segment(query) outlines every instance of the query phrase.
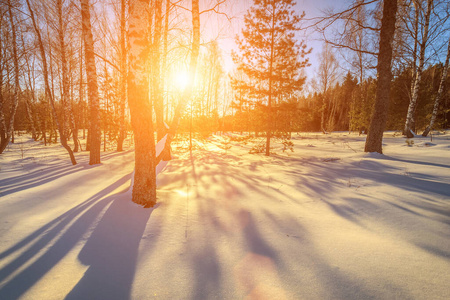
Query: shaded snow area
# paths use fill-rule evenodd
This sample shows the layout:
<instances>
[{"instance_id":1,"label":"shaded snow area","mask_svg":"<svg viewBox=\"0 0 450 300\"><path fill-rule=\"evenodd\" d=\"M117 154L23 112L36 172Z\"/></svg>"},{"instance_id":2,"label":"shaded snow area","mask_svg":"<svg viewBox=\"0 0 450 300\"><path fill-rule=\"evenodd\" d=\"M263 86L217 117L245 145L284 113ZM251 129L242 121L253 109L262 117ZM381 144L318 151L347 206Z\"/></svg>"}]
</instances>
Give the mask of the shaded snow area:
<instances>
[{"instance_id":1,"label":"shaded snow area","mask_svg":"<svg viewBox=\"0 0 450 300\"><path fill-rule=\"evenodd\" d=\"M195 140L192 152L186 150L186 143L174 144L173 158L158 177L158 205L152 209L144 209L131 202L130 181L134 166L134 151L104 153L101 165L89 166L87 152L77 154L78 165L72 166L64 149L55 145L46 147L21 137L0 156L0 299L304 299L450 299L450 132L433 135L433 139L415 138L413 143L391 133L384 134L384 155L363 152L365 137L341 132L327 135L313 133L293 135L294 152L281 150L281 143L274 140L273 157L249 153L260 141L239 135L213 136L206 140Z\"/></svg>"}]
</instances>

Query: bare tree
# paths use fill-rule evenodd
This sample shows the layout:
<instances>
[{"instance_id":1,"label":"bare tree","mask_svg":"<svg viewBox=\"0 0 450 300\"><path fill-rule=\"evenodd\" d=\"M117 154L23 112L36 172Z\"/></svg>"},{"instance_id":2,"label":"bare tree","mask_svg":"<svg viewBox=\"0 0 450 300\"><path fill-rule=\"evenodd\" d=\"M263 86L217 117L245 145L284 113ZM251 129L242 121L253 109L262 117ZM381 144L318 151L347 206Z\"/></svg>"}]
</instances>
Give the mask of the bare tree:
<instances>
[{"instance_id":1,"label":"bare tree","mask_svg":"<svg viewBox=\"0 0 450 300\"><path fill-rule=\"evenodd\" d=\"M117 151L123 151L123 142L125 138L125 108L127 97L127 59L126 36L126 10L127 6L126 4L126 0L121 0L120 13L120 59L120 88L119 111L119 122L120 124L119 135L117 143Z\"/></svg>"},{"instance_id":2,"label":"bare tree","mask_svg":"<svg viewBox=\"0 0 450 300\"><path fill-rule=\"evenodd\" d=\"M32 23L36 36L41 56L43 76L45 88L46 95L50 102L53 115L53 118L56 123L58 130L60 134L60 141L62 145L68 152L72 163L74 166L77 163L72 150L67 144L67 140L65 136L63 128L60 123L57 114L55 105L54 96L51 90L49 80L48 68L44 44L42 40L41 33L36 21L35 15L30 3L30 0L26 0L27 5Z\"/></svg>"},{"instance_id":3,"label":"bare tree","mask_svg":"<svg viewBox=\"0 0 450 300\"><path fill-rule=\"evenodd\" d=\"M368 134L365 145L365 152L375 152L382 153L382 139L387 119L389 103L392 72L391 70L392 52L392 44L395 32L396 15L398 5L397 0L385 0L383 6L383 14L381 26L377 70L378 79L376 93L376 98L373 112Z\"/></svg>"},{"instance_id":4,"label":"bare tree","mask_svg":"<svg viewBox=\"0 0 450 300\"><path fill-rule=\"evenodd\" d=\"M152 112L152 104L149 98L149 84L146 71L148 66L149 49L147 45L148 39L147 23L149 10L149 0L137 0L131 2L129 8L129 63L128 86L128 98L135 143L135 170L132 194L132 201L145 207L150 207L154 206L156 202L155 145Z\"/></svg>"},{"instance_id":5,"label":"bare tree","mask_svg":"<svg viewBox=\"0 0 450 300\"><path fill-rule=\"evenodd\" d=\"M327 132L325 125L326 120L327 116L327 112L330 108L331 100L329 99L328 90L336 81L338 77L338 71L339 65L337 61L330 45L325 43L323 47L322 51L319 55L320 64L317 73L319 83L321 88L322 96L323 101L321 109L321 129L323 133ZM328 119L331 119L331 114L329 114Z\"/></svg>"},{"instance_id":6,"label":"bare tree","mask_svg":"<svg viewBox=\"0 0 450 300\"><path fill-rule=\"evenodd\" d=\"M19 101L20 86L19 73L19 62L17 44L15 16L13 12L11 0L7 0L8 9L8 13L10 22L12 37L13 62L14 66L14 84L13 101L11 106L9 123L6 129L6 135L5 139L1 140L0 145L0 155L4 151L10 140L13 135L14 125L14 119L17 109Z\"/></svg>"},{"instance_id":7,"label":"bare tree","mask_svg":"<svg viewBox=\"0 0 450 300\"><path fill-rule=\"evenodd\" d=\"M425 53L427 45L428 39L428 35L430 20L431 12L433 8L433 0L427 0L427 5L425 15L425 22L423 30L423 34L421 42L419 46L420 47L419 58L419 64L415 72L414 85L413 83L412 94L407 113L405 125L404 129L404 133L409 139L415 135L415 125L414 114L417 106L417 102L419 94L419 87L421 80L425 62Z\"/></svg>"},{"instance_id":8,"label":"bare tree","mask_svg":"<svg viewBox=\"0 0 450 300\"><path fill-rule=\"evenodd\" d=\"M100 128L100 109L97 76L97 72L95 62L94 42L91 25L90 9L89 0L80 0L81 4L81 11L82 27L84 43L86 73L88 85L88 93L90 117L89 119L90 123L89 131L90 147L90 156L89 165L100 164L101 133Z\"/></svg>"},{"instance_id":9,"label":"bare tree","mask_svg":"<svg viewBox=\"0 0 450 300\"><path fill-rule=\"evenodd\" d=\"M449 37L447 52L445 63L444 65L440 83L437 95L436 96L431 117L430 122L426 129L424 131L422 135L422 136L426 137L432 129L436 120L437 115L439 108L440 102L443 95L444 88L448 72L450 56L450 39Z\"/></svg>"}]
</instances>

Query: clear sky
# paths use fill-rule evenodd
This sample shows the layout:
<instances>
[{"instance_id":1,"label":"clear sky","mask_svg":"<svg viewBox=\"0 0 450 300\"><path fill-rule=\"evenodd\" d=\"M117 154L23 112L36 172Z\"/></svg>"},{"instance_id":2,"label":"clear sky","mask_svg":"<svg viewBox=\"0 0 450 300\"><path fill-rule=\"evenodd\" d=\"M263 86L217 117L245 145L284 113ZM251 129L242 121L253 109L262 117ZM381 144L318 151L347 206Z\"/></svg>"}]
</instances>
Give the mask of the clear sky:
<instances>
[{"instance_id":1,"label":"clear sky","mask_svg":"<svg viewBox=\"0 0 450 300\"><path fill-rule=\"evenodd\" d=\"M225 6L221 6L221 10L227 13L232 18L229 22L226 17L214 14L206 14L202 15L202 37L217 38L223 52L224 63L227 71L231 70L233 63L230 54L233 49L236 49L235 37L241 30L244 24L244 15L253 2L252 0L228 0ZM305 10L305 18L311 18L320 16L322 11L333 8L336 9L348 6L351 2L348 0L296 0L296 9L299 15ZM297 36L307 41L307 46L314 48L309 57L311 65L306 71L308 80L314 76L314 71L317 67L317 53L321 52L322 43L316 35L309 33L307 36L303 31ZM211 1L206 0L200 3L200 9L204 10L211 6ZM218 16L220 21L216 21Z\"/></svg>"}]
</instances>

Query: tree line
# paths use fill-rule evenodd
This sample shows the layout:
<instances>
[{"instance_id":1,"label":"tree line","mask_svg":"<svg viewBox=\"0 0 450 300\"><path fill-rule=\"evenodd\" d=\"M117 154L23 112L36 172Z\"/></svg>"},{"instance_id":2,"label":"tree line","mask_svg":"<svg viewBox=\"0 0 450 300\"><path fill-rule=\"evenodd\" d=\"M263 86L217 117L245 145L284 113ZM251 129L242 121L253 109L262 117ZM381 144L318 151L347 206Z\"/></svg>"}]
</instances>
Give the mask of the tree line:
<instances>
[{"instance_id":1,"label":"tree line","mask_svg":"<svg viewBox=\"0 0 450 300\"><path fill-rule=\"evenodd\" d=\"M448 2L441 0L356 0L346 9L336 12L331 11L320 17L307 19L292 0L254 0L244 18L244 26L236 38L237 49L231 54L236 68L229 75L224 70L223 56L218 42L214 38L201 36L204 16L211 15L227 24L233 20L226 13L227 3L233 0L216 0L211 2L154 0L101 0L94 3L88 0L0 0L0 153L13 141L15 130L25 130L31 133L33 139L47 143L58 142L66 149L72 164L77 164L74 152L89 150L91 164L101 163L100 152L113 149L123 151L125 138L133 135L136 156L133 195L133 201L151 207L156 201L155 166L162 160L170 159L170 145L177 133L185 131L196 131L205 135L217 131L247 131L266 138L264 153L270 155L271 138L275 136L288 139L293 131L357 131L368 133L366 151L382 152L382 135L384 130L400 130L409 137L422 131L425 136L432 129L448 127L448 66L450 47ZM304 70L310 63L311 48L297 34L309 30L322 35L324 46L319 56L314 80L306 77ZM166 137L164 151L157 156L154 143ZM176 81L185 74L184 85ZM310 92L305 92L308 83Z\"/></svg>"}]
</instances>

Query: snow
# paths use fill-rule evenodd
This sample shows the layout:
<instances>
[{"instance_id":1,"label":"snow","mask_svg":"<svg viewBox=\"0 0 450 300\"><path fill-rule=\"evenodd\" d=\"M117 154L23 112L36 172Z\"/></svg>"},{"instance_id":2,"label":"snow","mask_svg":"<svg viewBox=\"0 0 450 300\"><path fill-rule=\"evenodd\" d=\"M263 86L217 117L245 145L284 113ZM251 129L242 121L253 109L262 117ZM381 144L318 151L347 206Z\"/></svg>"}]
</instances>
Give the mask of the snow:
<instances>
[{"instance_id":1,"label":"snow","mask_svg":"<svg viewBox=\"0 0 450 300\"><path fill-rule=\"evenodd\" d=\"M102 165L89 166L87 152L75 154L79 164L73 167L64 149L57 145L45 147L22 136L0 156L0 299L326 299L450 299L450 132L433 134L433 139L416 137L412 145L391 131L384 135L384 155L363 152L365 136L338 132L333 134L305 133L293 135L294 151L281 152L281 143L274 142L273 156L247 153L260 140L243 138L240 134L213 136L207 140L195 140L193 151L188 151L184 142L174 144L174 157L158 176L158 205L152 209L145 209L131 202L130 180L133 169L134 151L102 153Z\"/></svg>"}]
</instances>

